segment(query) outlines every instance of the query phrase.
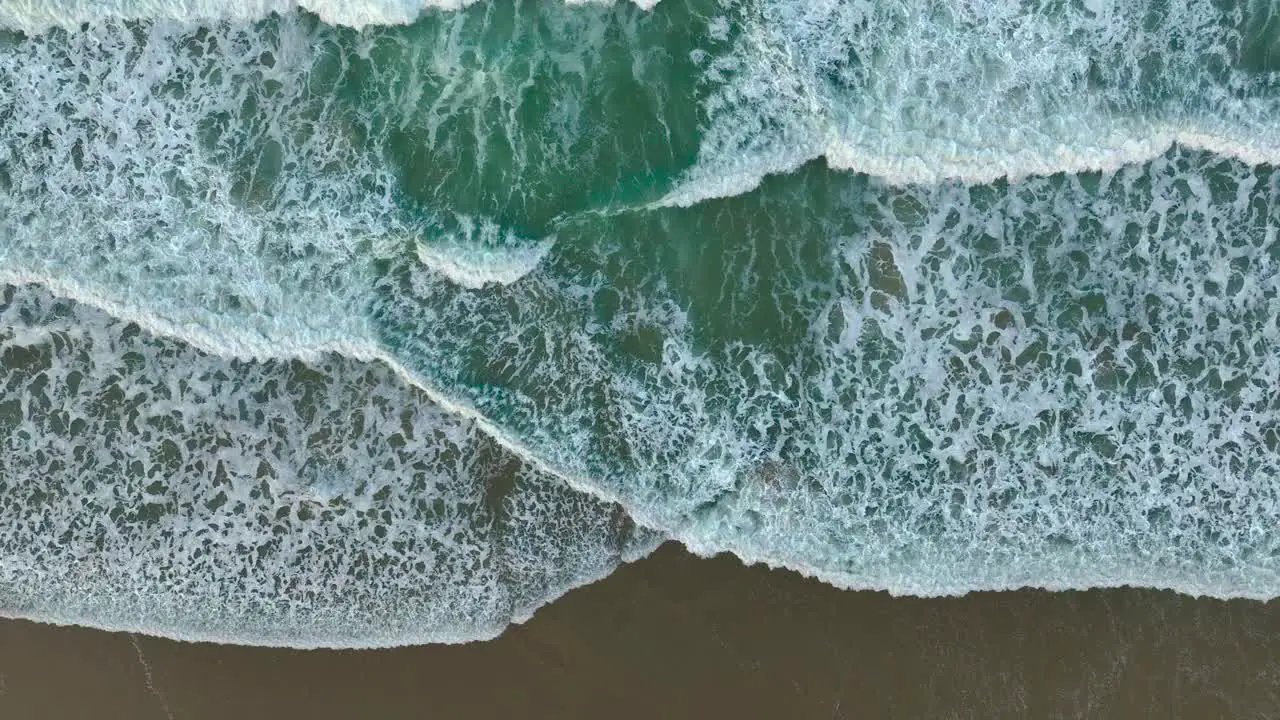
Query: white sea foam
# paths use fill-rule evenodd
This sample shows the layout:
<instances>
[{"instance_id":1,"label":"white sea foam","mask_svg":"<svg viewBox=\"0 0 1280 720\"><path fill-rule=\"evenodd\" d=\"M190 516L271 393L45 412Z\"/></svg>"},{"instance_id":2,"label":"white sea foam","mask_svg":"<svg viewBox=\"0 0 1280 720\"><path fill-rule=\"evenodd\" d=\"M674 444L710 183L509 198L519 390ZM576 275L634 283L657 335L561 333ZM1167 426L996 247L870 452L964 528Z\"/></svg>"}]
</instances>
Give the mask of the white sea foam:
<instances>
[{"instance_id":1,"label":"white sea foam","mask_svg":"<svg viewBox=\"0 0 1280 720\"><path fill-rule=\"evenodd\" d=\"M821 367L817 377L800 374L766 348L743 348L747 374L687 347L687 321L650 305L636 321L656 324L667 335L659 382L632 390L590 348L590 336L570 332L547 336L561 385L587 389L604 377L621 400L614 431L644 460L641 473L575 479L591 492L621 498L627 508L703 554L731 550L745 559L795 568L841 586L929 596L1032 585L1054 589L1135 584L1219 597L1274 597L1280 580L1266 558L1278 477L1268 453L1253 449L1275 441L1276 411L1257 390L1280 382L1280 366L1266 349L1280 341L1280 292L1266 254L1275 240L1276 187L1239 164L1182 153L1108 177L1092 192L1076 182L1034 179L989 198L955 187L873 191L857 215L870 219L874 231L834 243L842 276L837 306L808 321L833 331L806 351ZM404 631L392 636L342 636L339 618L324 618L310 641L249 626L165 629L144 606L115 608L150 620L147 626L116 620L102 604L28 615L225 641L330 645L459 640L464 636ZM561 468L578 469L587 455L573 417L551 406L561 423L511 445ZM1224 378L1246 378L1245 393L1219 395L1210 374L1173 370L1153 378L1149 395L1116 395L1116 373L1134 372L1133 343L1141 344L1143 366L1172 368L1203 360ZM1043 312L1067 309L1092 287L1108 302L1093 321L1059 335ZM464 311L473 321L494 322L468 301L420 328L428 342L451 343L472 329L447 314ZM774 422L801 428L786 456L762 461L760 442ZM1019 236L1048 218L1062 237L1031 255ZM1023 263L1022 281L1004 291L982 264ZM532 296L582 297L559 279L535 275ZM1092 434L1114 438L1128 454L1111 461L1086 439ZM787 395L796 387L822 389L801 417ZM1030 444L1018 440L1023 431L1046 423L1069 423ZM918 474L939 459L958 462L959 476ZM783 232L765 255L785 265L791 237ZM29 571L40 563L15 556L7 566L14 574L52 580ZM23 348L60 333L29 330L14 337ZM1013 361L1037 345L1051 367ZM423 288L448 282L436 271L422 267ZM1155 296L1160 315L1126 316L1127 308L1150 307ZM1146 237L1128 232L1139 221L1166 234ZM393 367L401 367L391 354L353 347ZM556 327L557 318L522 304L545 327ZM313 492L328 498L343 486L321 481ZM879 361L870 358L885 341L897 349ZM503 438L502 424L488 420L476 424ZM1243 331L1261 350L1231 344ZM708 394L734 402L713 413ZM993 255L978 249L993 240L1005 246ZM922 432L937 451L908 440ZM782 220L788 231L808 235L805 226ZM555 347L577 347L572 360ZM879 344L861 339L873 327Z\"/></svg>"},{"instance_id":2,"label":"white sea foam","mask_svg":"<svg viewBox=\"0 0 1280 720\"><path fill-rule=\"evenodd\" d=\"M534 269L550 242L520 242L487 221L458 222L451 233L436 233L403 220L386 167L357 143L356 130L321 97L309 96L318 49L292 15L269 32L227 25L202 36L165 22L132 33L113 25L5 46L0 82L0 283L41 285L74 305L24 286L5 312L6 346L36 355L48 367L10 387L21 425L1 479L11 491L0 527L12 532L0 553L0 613L49 621L79 623L194 639L307 647L454 642L490 637L565 591L649 551L661 536L644 530L618 534L629 522L617 507L566 487L530 451L464 403L454 403L381 348L368 317L370 262L428 247L433 270L450 286L512 281ZM503 444L530 459L492 519L478 503ZM364 530L319 517L331 503L356 505ZM406 450L392 428L407 408L421 442ZM69 418L32 402L50 396L84 422L67 438ZM117 389L133 403L127 411L94 405ZM128 511L149 507L145 519L103 505L105 492ZM91 456L97 472L75 473L66 452L80 462ZM217 503L229 482L245 507ZM368 555L395 572L379 575L360 565ZM55 493L56 503L30 505L31 493ZM81 528L71 532L36 538L41 527ZM183 387L202 388L198 397L172 398ZM326 385L296 398L298 383ZM364 426L343 426L358 407ZM217 118L241 123L225 136ZM319 381L289 360L319 368ZM144 428L135 412L164 426ZM55 454L63 465L36 467Z\"/></svg>"},{"instance_id":3,"label":"white sea foam","mask_svg":"<svg viewBox=\"0 0 1280 720\"><path fill-rule=\"evenodd\" d=\"M809 181L687 210L651 211L652 224L635 230L654 250L615 266L607 246L573 278L540 273L492 302L428 303L403 295L389 321L417 326L401 352L449 376L449 357L487 354L491 338L514 338L537 317L537 346L502 345L487 355L511 380L493 398L455 385L522 432L526 444L559 468L598 468L594 480L633 513L701 553L731 550L745 559L796 568L841 585L928 596L1032 585L1055 589L1136 584L1220 597L1270 598L1280 594L1280 569L1275 566L1280 410L1269 390L1280 383L1280 291L1273 252L1280 227L1280 188L1271 169L1177 148L1145 164L1095 176L1028 178L1005 187L932 186L897 188L869 180L810 172ZM716 235L722 222L753 219L717 259L720 296L671 267L680 242ZM409 285L430 298L440 282L422 269ZM613 308L605 320L585 322L602 296ZM750 336L760 324L773 329L762 341Z\"/></svg>"},{"instance_id":4,"label":"white sea foam","mask_svg":"<svg viewBox=\"0 0 1280 720\"><path fill-rule=\"evenodd\" d=\"M745 559L795 568L842 586L925 596L1028 586L1052 589L1129 585L1175 589L1188 594L1269 599L1280 593L1280 569L1271 561L1280 481L1280 410L1270 389L1280 383L1275 244L1280 225L1280 189L1272 172L1183 150L1091 181L1076 178L1028 179L1002 190L951 185L895 189L872 185L867 203L852 211L866 226L832 247L843 277L812 327L825 334L791 370L784 363L768 389L821 388L778 406L777 431L789 444L770 461L804 477L742 481L672 534L702 553L729 545ZM727 465L738 478L760 475L752 444L742 442ZM737 431L714 435L704 443L732 448ZM779 354L760 348L762 365Z\"/></svg>"},{"instance_id":5,"label":"white sea foam","mask_svg":"<svg viewBox=\"0 0 1280 720\"><path fill-rule=\"evenodd\" d=\"M550 247L550 240L525 241L483 218L456 216L449 224L427 228L404 221L391 169L359 144L359 134L324 95L309 94L320 47L292 15L270 32L235 26L219 28L198 41L189 29L157 22L140 35L105 26L55 39L39 37L6 49L0 81L0 183L8 191L0 195L0 281L12 284L34 283L212 355L248 359L296 358L314 362L329 352L364 361L380 361L451 411L483 423L478 413L414 374L382 347L366 312L373 295L370 262L411 253L447 285L467 287L514 281L532 271ZM510 434L490 426L486 430L534 464L541 461ZM215 117L236 119L235 134L210 139ZM582 488L590 484L568 474L568 481ZM241 109L252 99L255 109L246 116Z\"/></svg>"},{"instance_id":6,"label":"white sea foam","mask_svg":"<svg viewBox=\"0 0 1280 720\"><path fill-rule=\"evenodd\" d=\"M295 335L273 336L227 323L211 330L197 323L176 321L148 309L136 299L122 299L119 292L101 288L94 289L64 278L45 275L19 274L0 270L0 284L16 287L31 286L45 289L55 296L101 312L116 320L132 324L157 337L175 340L196 351L225 360L248 360L259 362L274 360L296 360L308 363L319 363L329 356L384 366L403 384L414 389L445 412L462 421L470 422L501 447L537 471L556 478L577 492L607 503L620 503L621 495L572 469L573 465L557 465L550 462L515 435L488 418L468 401L437 386L409 368L395 355L368 338L332 336L301 338ZM48 341L49 332L42 329L15 326L9 344L17 346ZM631 516L647 528L655 524L645 521L649 514ZM433 275L449 277L432 266Z\"/></svg>"},{"instance_id":7,"label":"white sea foam","mask_svg":"<svg viewBox=\"0 0 1280 720\"><path fill-rule=\"evenodd\" d=\"M468 421L441 410L379 363L368 364L325 353L308 362L232 362L150 334L88 307L56 299L38 286L5 286L0 316L0 352L5 355L7 386L0 400L6 462L0 474L0 613L48 621L88 624L186 639L304 647L363 647L483 639L529 617L535 608L652 550L659 536L632 527L618 508L575 492L498 450Z\"/></svg>"},{"instance_id":8,"label":"white sea foam","mask_svg":"<svg viewBox=\"0 0 1280 720\"><path fill-rule=\"evenodd\" d=\"M524 459L527 479L506 512L524 528L502 539L466 537L477 558L500 551L534 590L519 602L488 581L475 596L446 588L423 606L482 607L481 622L438 616L415 627L380 622L405 603L412 575L358 609L302 603L263 584L271 576L329 591L344 573L310 574L279 565L243 568L262 583L228 592L245 600L216 618L180 598L194 583L131 563L85 594L100 561L49 563L93 544L57 549L48 536L0 557L4 607L16 614L202 639L297 645L387 644L486 637L553 595L670 535L692 547L799 569L840 585L928 595L1030 585L1058 588L1133 583L1225 597L1280 596L1275 551L1277 411L1266 389L1280 385L1276 236L1280 201L1270 159L1269 99L1255 83L1176 114L1106 115L1105 91L1082 97L1078 113L990 147L982 143L1065 109L1041 95L1000 110L1017 92L956 71L947 93L908 54L869 74L900 88L925 80L927 108L875 85L868 97L898 102L878 124L856 100L860 71L839 64L844 41L894 35L856 32L860 5L765 3L771 25L711 20L708 35L734 51L715 59L702 156L671 204L705 201L699 209L653 208L628 218L640 240L611 242L606 215L560 219L566 262L546 262L552 240L527 241L483 218L431 230L403 212L397 176L368 144L368 126L321 89L346 67L291 14L270 30L228 25L199 33L162 21L126 31L107 26L0 46L0 283L37 283L81 304L71 309L30 289L4 320L10 352L51 366L18 391L24 433L74 461L77 451L61 429L83 403L70 387L114 398L112 371L145 393L158 423L235 424L225 434L239 475L230 484L252 494L262 452L300 468L314 441L368 465L269 485L256 517L219 518L269 548L285 497L284 537L313 533L290 509L342 498L403 514L385 528L438 541L439 517L411 518L414 501L439 498L462 514L483 481L442 467L487 442ZM121 554L136 540L143 559L205 549L174 546L177 528L210 520L198 501L222 486L190 449L164 489L125 481L133 506L160 505L161 521L97 522ZM388 481L393 508L351 482L414 464L391 445L399 409L429 403L414 428L441 427L441 441L419 449L446 491L424 494ZM1015 13L1012 65L1022 90L1052 89L1091 56ZM290 358L327 369L334 409L324 436L280 388ZM871 171L882 179L829 173L790 197L761 192L709 203L823 154L833 166ZM136 443L99 447L103 463L138 460L149 481L167 472L166 430L137 428ZM44 509L62 528L104 509L78 485ZM621 511L655 532L622 549L602 541ZM291 613L278 628L238 623L281 597ZM492 96L485 80L452 98L478 119ZM204 388L222 371L209 403L174 402L171 385ZM573 557L559 576L512 541ZM382 434L342 425L371 397ZM268 397L263 417L239 418L244 391ZM1066 64L1021 64L1038 42ZM506 119L525 85L497 83ZM1108 170L1092 176L1030 177L1094 164ZM1012 182L977 188L939 180L954 176ZM64 308L34 323L19 308ZM137 577L171 594L138 597ZM467 554L432 547L427 555L469 562ZM347 397L356 374L376 390ZM944 31L907 25L916 41Z\"/></svg>"},{"instance_id":9,"label":"white sea foam","mask_svg":"<svg viewBox=\"0 0 1280 720\"><path fill-rule=\"evenodd\" d=\"M834 131L828 133L829 144L816 144L772 157L740 158L733 163L713 162L693 168L672 191L656 202L654 206L688 207L710 199L736 196L754 190L766 176L793 172L805 164L821 158L831 168L875 176L892 185L931 184L955 180L968 184L985 184L1001 180L1016 182L1032 176L1047 176L1062 173L1102 172L1113 173L1128 165L1142 164L1164 154L1176 145L1238 159L1252 165L1280 165L1280 136L1274 139L1245 133L1233 136L1227 128L1221 135L1198 126L1175 128L1153 125L1140 130L1117 131L1105 137L1092 137L1090 147L1000 148L967 154L959 153L952 142L941 140L904 154L899 147L889 154L849 144Z\"/></svg>"},{"instance_id":10,"label":"white sea foam","mask_svg":"<svg viewBox=\"0 0 1280 720\"><path fill-rule=\"evenodd\" d=\"M993 1L967 5L921 0L909 4L764 0L732 5L733 49L705 67L706 84L716 89L706 103L709 118L698 162L662 203L681 206L749 191L766 175L787 173L820 156L832 167L879 176L894 184L933 183L949 180L978 183L1063 172L1110 171L1159 156L1175 143L1259 164L1280 163L1280 90L1273 73L1253 68L1267 52L1254 47L1268 41L1250 17L1266 8L1224 10L1204 0L1179 0L1167 6L1141 3L1120 12L1108 6Z\"/></svg>"},{"instance_id":11,"label":"white sea foam","mask_svg":"<svg viewBox=\"0 0 1280 720\"><path fill-rule=\"evenodd\" d=\"M443 233L427 241L418 241L415 245L419 261L441 273L460 286L475 290L492 284L506 285L517 281L534 270L551 249L554 240L548 238L535 242L524 240L505 230L491 220L464 217L457 218L457 230L453 233Z\"/></svg>"},{"instance_id":12,"label":"white sea foam","mask_svg":"<svg viewBox=\"0 0 1280 720\"><path fill-rule=\"evenodd\" d=\"M455 11L482 0L0 0L0 27L38 34L54 27L72 29L84 24L112 20L160 20L191 24L201 24L223 21L250 21L264 18L273 13L283 14L300 9L313 13L326 23L359 28L376 25L409 25L425 12L432 10ZM563 0L568 4L607 4L614 0ZM641 8L652 9L658 0L631 0Z\"/></svg>"}]
</instances>

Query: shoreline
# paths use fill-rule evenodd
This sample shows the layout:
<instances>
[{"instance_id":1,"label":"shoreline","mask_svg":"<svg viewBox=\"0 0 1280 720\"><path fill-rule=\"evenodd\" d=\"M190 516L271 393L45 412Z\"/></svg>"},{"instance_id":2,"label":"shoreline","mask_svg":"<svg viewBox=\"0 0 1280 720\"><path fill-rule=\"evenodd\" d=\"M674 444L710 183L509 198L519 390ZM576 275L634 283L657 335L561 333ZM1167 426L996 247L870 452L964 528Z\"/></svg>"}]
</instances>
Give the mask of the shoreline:
<instances>
[{"instance_id":1,"label":"shoreline","mask_svg":"<svg viewBox=\"0 0 1280 720\"><path fill-rule=\"evenodd\" d=\"M308 718L701 717L872 718L889 717L1262 717L1280 705L1280 603L1193 598L1166 591L1131 589L1053 592L1030 590L979 593L949 598L892 597L883 592L842 591L788 571L745 566L729 555L703 560L669 542L649 557L624 566L608 578L574 590L493 640L459 645L414 646L383 650L297 650L204 644L15 620L0 620L0 717L29 718Z\"/></svg>"}]
</instances>

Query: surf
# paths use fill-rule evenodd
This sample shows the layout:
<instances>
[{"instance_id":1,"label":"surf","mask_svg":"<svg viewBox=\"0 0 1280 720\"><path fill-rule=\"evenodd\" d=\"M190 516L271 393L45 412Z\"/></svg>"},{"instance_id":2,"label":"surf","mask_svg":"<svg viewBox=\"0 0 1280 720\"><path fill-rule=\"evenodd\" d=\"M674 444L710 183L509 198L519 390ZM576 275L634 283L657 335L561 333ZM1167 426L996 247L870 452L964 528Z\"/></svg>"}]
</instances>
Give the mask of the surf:
<instances>
[{"instance_id":1,"label":"surf","mask_svg":"<svg viewBox=\"0 0 1280 720\"><path fill-rule=\"evenodd\" d=\"M1236 158L1250 164L1275 164L1280 156L1276 51L1271 40L1274 9L1268 3L1245 3L1223 8L1192 0L1165 6L1139 4L1121 9L1115 3L999 2L977 6L944 2L888 4L760 2L739 4L708 28L724 49L700 54L700 71L711 91L703 102L708 116L697 162L662 202L679 205L748 191L767 174L785 174L820 156L832 167L875 175L896 185L931 184L953 180L975 185L1066 172L1112 171L1157 157L1174 144Z\"/></svg>"},{"instance_id":2,"label":"surf","mask_svg":"<svg viewBox=\"0 0 1280 720\"><path fill-rule=\"evenodd\" d=\"M0 505L0 608L9 616L162 635L179 639L302 647L373 647L432 642L464 642L491 637L573 587L596 580L624 562L648 555L660 537L632 524L617 506L576 492L500 449L471 422L438 405L396 376L391 366L317 350L308 360L238 361L204 353L33 286L5 286L1 311L7 328L0 336L8 386L0 405L8 461L0 477L7 500Z\"/></svg>"},{"instance_id":3,"label":"surf","mask_svg":"<svg viewBox=\"0 0 1280 720\"><path fill-rule=\"evenodd\" d=\"M1219 597L1273 598L1277 410L1265 391L1277 383L1275 92L1263 7L1184 3L1131 17L1103 4L887 4L666 1L654 7L487 2L436 12L399 4L412 23L344 27L326 13L237 5L204 26L166 15L94 21L0 38L0 280L9 286L4 325L13 430L45 443L6 478L39 513L7 508L21 538L0 558L6 613L226 642L353 646L481 639L663 540L801 571L841 587L930 596L1029 586L1058 589L1135 584ZM120 473L88 487L72 467L89 453ZM344 568L321 568L303 537L335 542ZM101 399L110 397L134 426L114 429ZM210 565L155 574L197 551ZM68 530L77 541L59 550L44 526ZM138 556L113 573L101 537L114 556ZM210 597L240 599L215 613ZM210 543L184 546L185 529Z\"/></svg>"},{"instance_id":4,"label":"surf","mask_svg":"<svg viewBox=\"0 0 1280 720\"><path fill-rule=\"evenodd\" d=\"M0 27L31 33L41 33L53 28L74 29L86 23L127 20L166 20L191 25L225 22L248 22L299 11L312 13L328 24L359 28L382 25L409 25L427 12L460 10L481 0L365 0L361 2L346 2L331 0L240 0L236 2L220 2L216 0L169 2L162 0L118 0L109 4L89 0L52 0L32 3L19 0L5 0L0 6ZM563 0L568 5L605 4L614 0ZM659 0L629 0L640 8L652 9Z\"/></svg>"}]
</instances>

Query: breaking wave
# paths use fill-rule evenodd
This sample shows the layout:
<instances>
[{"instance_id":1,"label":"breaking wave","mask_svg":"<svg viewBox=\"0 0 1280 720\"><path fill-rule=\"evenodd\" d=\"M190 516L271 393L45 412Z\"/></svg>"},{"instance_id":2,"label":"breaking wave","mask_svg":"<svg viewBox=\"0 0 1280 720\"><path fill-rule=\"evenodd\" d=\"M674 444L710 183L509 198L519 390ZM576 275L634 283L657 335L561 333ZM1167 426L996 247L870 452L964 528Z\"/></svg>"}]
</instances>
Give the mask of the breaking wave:
<instances>
[{"instance_id":1,"label":"breaking wave","mask_svg":"<svg viewBox=\"0 0 1280 720\"><path fill-rule=\"evenodd\" d=\"M1054 2L920 3L667 0L658 5L486 2L422 13L421 2L351 6L1 3L0 78L0 418L8 461L0 473L0 608L5 614L229 642L307 646L366 646L480 639L666 540L802 571L841 586L926 595L1021 587L1149 586L1227 598L1280 596L1280 401L1280 175L1280 14L1267 2Z\"/></svg>"}]
</instances>

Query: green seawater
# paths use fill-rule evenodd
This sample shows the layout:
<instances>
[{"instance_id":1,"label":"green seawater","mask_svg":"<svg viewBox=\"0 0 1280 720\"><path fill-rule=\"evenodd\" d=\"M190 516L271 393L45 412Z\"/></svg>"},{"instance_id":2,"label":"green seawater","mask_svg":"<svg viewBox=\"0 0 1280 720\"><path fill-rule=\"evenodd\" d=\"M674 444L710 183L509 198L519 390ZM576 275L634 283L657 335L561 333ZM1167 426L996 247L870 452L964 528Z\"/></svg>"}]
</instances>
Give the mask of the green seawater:
<instances>
[{"instance_id":1,"label":"green seawater","mask_svg":"<svg viewBox=\"0 0 1280 720\"><path fill-rule=\"evenodd\" d=\"M0 473L11 539L0 541L0 606L26 615L242 642L348 646L489 636L550 598L674 537L693 549L795 568L841 586L930 595L1033 585L1054 588L1133 584L1222 596L1279 595L1280 386L1280 63L1274 3L1167 0L1150 3L797 3L784 0L664 0L656 7L492 1L453 11L427 9L412 25L338 27L302 10L253 22L138 17L0 37L0 254L4 374L0 418L14 462ZM133 557L95 586L89 569ZM205 615L201 603L220 596L240 603Z\"/></svg>"}]
</instances>

